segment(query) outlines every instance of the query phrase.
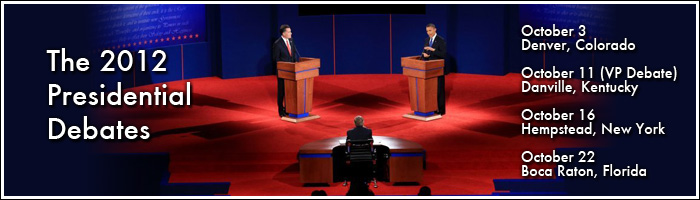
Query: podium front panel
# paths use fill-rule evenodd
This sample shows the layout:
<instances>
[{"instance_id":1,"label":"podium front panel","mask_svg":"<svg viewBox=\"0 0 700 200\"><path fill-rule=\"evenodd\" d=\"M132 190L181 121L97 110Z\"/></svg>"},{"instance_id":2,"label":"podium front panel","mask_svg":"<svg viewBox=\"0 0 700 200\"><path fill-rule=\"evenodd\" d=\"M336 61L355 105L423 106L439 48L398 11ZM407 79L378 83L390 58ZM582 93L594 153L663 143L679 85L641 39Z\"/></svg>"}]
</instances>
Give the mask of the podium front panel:
<instances>
[{"instance_id":1,"label":"podium front panel","mask_svg":"<svg viewBox=\"0 0 700 200\"><path fill-rule=\"evenodd\" d=\"M313 78L306 78L308 79L296 80L285 80L285 99L286 109L290 116L295 118L299 118L308 116L311 109L312 102L313 98L313 87L314 83Z\"/></svg>"},{"instance_id":2,"label":"podium front panel","mask_svg":"<svg viewBox=\"0 0 700 200\"><path fill-rule=\"evenodd\" d=\"M412 111L417 111L423 113L428 113L433 112L437 110L437 78L433 78L425 79L414 77L408 77L409 91L409 95L411 107Z\"/></svg>"}]
</instances>

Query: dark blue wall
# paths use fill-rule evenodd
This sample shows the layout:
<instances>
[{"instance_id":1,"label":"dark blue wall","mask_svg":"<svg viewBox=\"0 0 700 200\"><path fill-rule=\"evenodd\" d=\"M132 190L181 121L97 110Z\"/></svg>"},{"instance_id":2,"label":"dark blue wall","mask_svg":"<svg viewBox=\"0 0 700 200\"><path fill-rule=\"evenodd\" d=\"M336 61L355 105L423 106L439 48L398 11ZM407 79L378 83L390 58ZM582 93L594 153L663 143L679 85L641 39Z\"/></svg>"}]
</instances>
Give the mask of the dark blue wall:
<instances>
[{"instance_id":1,"label":"dark blue wall","mask_svg":"<svg viewBox=\"0 0 700 200\"><path fill-rule=\"evenodd\" d=\"M271 63L271 50L272 40L271 36L276 33L274 26L275 18L273 10L274 5L221 5L221 62L222 60L221 73L222 78L232 78L265 75L274 73L274 69Z\"/></svg>"},{"instance_id":2,"label":"dark blue wall","mask_svg":"<svg viewBox=\"0 0 700 200\"><path fill-rule=\"evenodd\" d=\"M426 5L426 15L398 14L384 14L299 16L297 5L214 5L207 8L208 37L206 42L164 47L160 47L168 54L167 73L142 72L116 73L99 78L108 82L122 81L123 87L129 87L185 79L215 76L230 78L262 76L274 74L275 66L271 59L271 45L279 36L278 27L282 24L288 24L292 27L293 37L297 43L301 56L321 58L321 75L342 74L376 74L401 73L400 58L420 54L423 41L427 36L425 32L425 24L430 23L436 24L439 34L448 41L448 57L446 64L449 70L454 72L499 75L521 68L520 52L507 52L505 44L515 44L509 40L517 39L512 34L504 31L518 19L517 6L499 5ZM148 63L158 61L149 58Z\"/></svg>"},{"instance_id":3,"label":"dark blue wall","mask_svg":"<svg viewBox=\"0 0 700 200\"><path fill-rule=\"evenodd\" d=\"M507 73L505 44L507 39L505 31L507 18L506 5L426 5L426 15L395 14L391 15L384 14L299 16L297 5L221 5L221 78L251 77L274 74L274 65L270 59L271 43L279 37L278 28L281 24L288 24L292 27L293 37L297 43L300 54L305 57L321 58L321 74L368 74L401 73L400 58L420 54L423 41L426 37L425 28L426 23L434 23L438 28L438 33L448 41L448 57L447 64L451 71L466 73L491 74L500 75Z\"/></svg>"},{"instance_id":4,"label":"dark blue wall","mask_svg":"<svg viewBox=\"0 0 700 200\"><path fill-rule=\"evenodd\" d=\"M270 25L276 32L270 36L270 40L275 40L280 37L278 29L281 24L289 24L292 28L294 41L299 45L297 49L302 57L312 57L321 59L321 65L320 74L333 74L333 16L298 16L298 5L276 5L276 22ZM249 76L256 76L260 74L253 74ZM269 64L272 68L272 63Z\"/></svg>"},{"instance_id":5,"label":"dark blue wall","mask_svg":"<svg viewBox=\"0 0 700 200\"><path fill-rule=\"evenodd\" d=\"M500 75L505 74L505 43L506 5L453 5L457 7L457 11L454 16L457 20L456 24L452 25L456 27L457 38L449 44L457 45L456 52L452 52L455 56L456 61L458 62L457 71L463 73L487 74Z\"/></svg>"},{"instance_id":6,"label":"dark blue wall","mask_svg":"<svg viewBox=\"0 0 700 200\"><path fill-rule=\"evenodd\" d=\"M336 20L336 74L372 74L389 73L390 69L389 23L389 15L337 15Z\"/></svg>"}]
</instances>

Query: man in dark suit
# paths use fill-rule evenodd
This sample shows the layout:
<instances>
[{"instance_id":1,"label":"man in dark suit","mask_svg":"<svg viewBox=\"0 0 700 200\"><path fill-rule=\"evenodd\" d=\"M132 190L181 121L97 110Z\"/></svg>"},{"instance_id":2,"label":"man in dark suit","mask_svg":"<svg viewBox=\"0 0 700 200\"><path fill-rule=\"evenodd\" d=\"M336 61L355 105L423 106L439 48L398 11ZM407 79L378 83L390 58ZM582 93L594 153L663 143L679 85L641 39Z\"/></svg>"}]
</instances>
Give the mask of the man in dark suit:
<instances>
[{"instance_id":1,"label":"man in dark suit","mask_svg":"<svg viewBox=\"0 0 700 200\"><path fill-rule=\"evenodd\" d=\"M446 43L444 39L436 33L437 30L435 25L431 23L426 25L426 31L429 37L425 39L424 44L424 49L421 58L424 60L446 59ZM438 109L435 114L445 115L445 77L449 72L446 65L444 69L444 75L438 77Z\"/></svg>"},{"instance_id":2,"label":"man in dark suit","mask_svg":"<svg viewBox=\"0 0 700 200\"><path fill-rule=\"evenodd\" d=\"M355 128L352 129L347 131L347 136L346 140L363 140L372 139L372 130L365 127L364 126L364 120L361 115L360 117L359 115L354 118L354 120Z\"/></svg>"},{"instance_id":3,"label":"man in dark suit","mask_svg":"<svg viewBox=\"0 0 700 200\"><path fill-rule=\"evenodd\" d=\"M296 48L295 43L293 42L291 29L289 25L283 24L279 29L281 37L276 40L273 45L273 49L272 53L273 63L276 67L277 61L292 62L297 62L298 60ZM277 100L279 116L282 117L288 115L284 106L284 98L285 94L284 79L278 77L277 80ZM277 72L277 70L274 71Z\"/></svg>"},{"instance_id":4,"label":"man in dark suit","mask_svg":"<svg viewBox=\"0 0 700 200\"><path fill-rule=\"evenodd\" d=\"M374 195L369 189L366 181L368 177L366 177L368 168L371 169L373 164L370 162L362 161L356 162L350 161L350 167L347 172L347 177L351 182L351 187L347 194L348 196L365 195ZM354 119L355 127L347 131L347 135L346 142L351 141L366 140L373 139L372 134L372 130L365 127L363 117L358 115ZM375 186L376 188L376 179L374 179ZM350 146L348 146L348 150L350 150ZM344 185L348 184L345 181Z\"/></svg>"}]
</instances>

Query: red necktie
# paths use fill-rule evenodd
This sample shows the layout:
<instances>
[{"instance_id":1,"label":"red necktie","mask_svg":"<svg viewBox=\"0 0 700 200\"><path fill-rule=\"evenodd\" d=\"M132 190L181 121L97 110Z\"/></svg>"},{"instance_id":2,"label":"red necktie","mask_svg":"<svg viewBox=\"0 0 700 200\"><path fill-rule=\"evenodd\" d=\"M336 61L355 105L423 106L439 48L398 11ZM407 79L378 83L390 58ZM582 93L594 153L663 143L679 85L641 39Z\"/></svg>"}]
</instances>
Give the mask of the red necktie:
<instances>
[{"instance_id":1,"label":"red necktie","mask_svg":"<svg viewBox=\"0 0 700 200\"><path fill-rule=\"evenodd\" d=\"M292 56L290 45L288 41L286 41L287 45L287 48L290 56Z\"/></svg>"}]
</instances>

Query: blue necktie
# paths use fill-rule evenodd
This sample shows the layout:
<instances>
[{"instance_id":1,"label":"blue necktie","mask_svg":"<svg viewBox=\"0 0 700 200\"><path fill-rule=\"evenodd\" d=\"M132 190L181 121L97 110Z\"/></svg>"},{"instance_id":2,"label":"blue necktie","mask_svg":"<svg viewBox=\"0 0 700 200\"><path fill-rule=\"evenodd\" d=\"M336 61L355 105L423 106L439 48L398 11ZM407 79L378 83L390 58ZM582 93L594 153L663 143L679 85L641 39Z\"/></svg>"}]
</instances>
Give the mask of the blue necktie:
<instances>
[{"instance_id":1,"label":"blue necktie","mask_svg":"<svg viewBox=\"0 0 700 200\"><path fill-rule=\"evenodd\" d=\"M433 44L433 40L432 37L429 43L429 45L431 48Z\"/></svg>"}]
</instances>

